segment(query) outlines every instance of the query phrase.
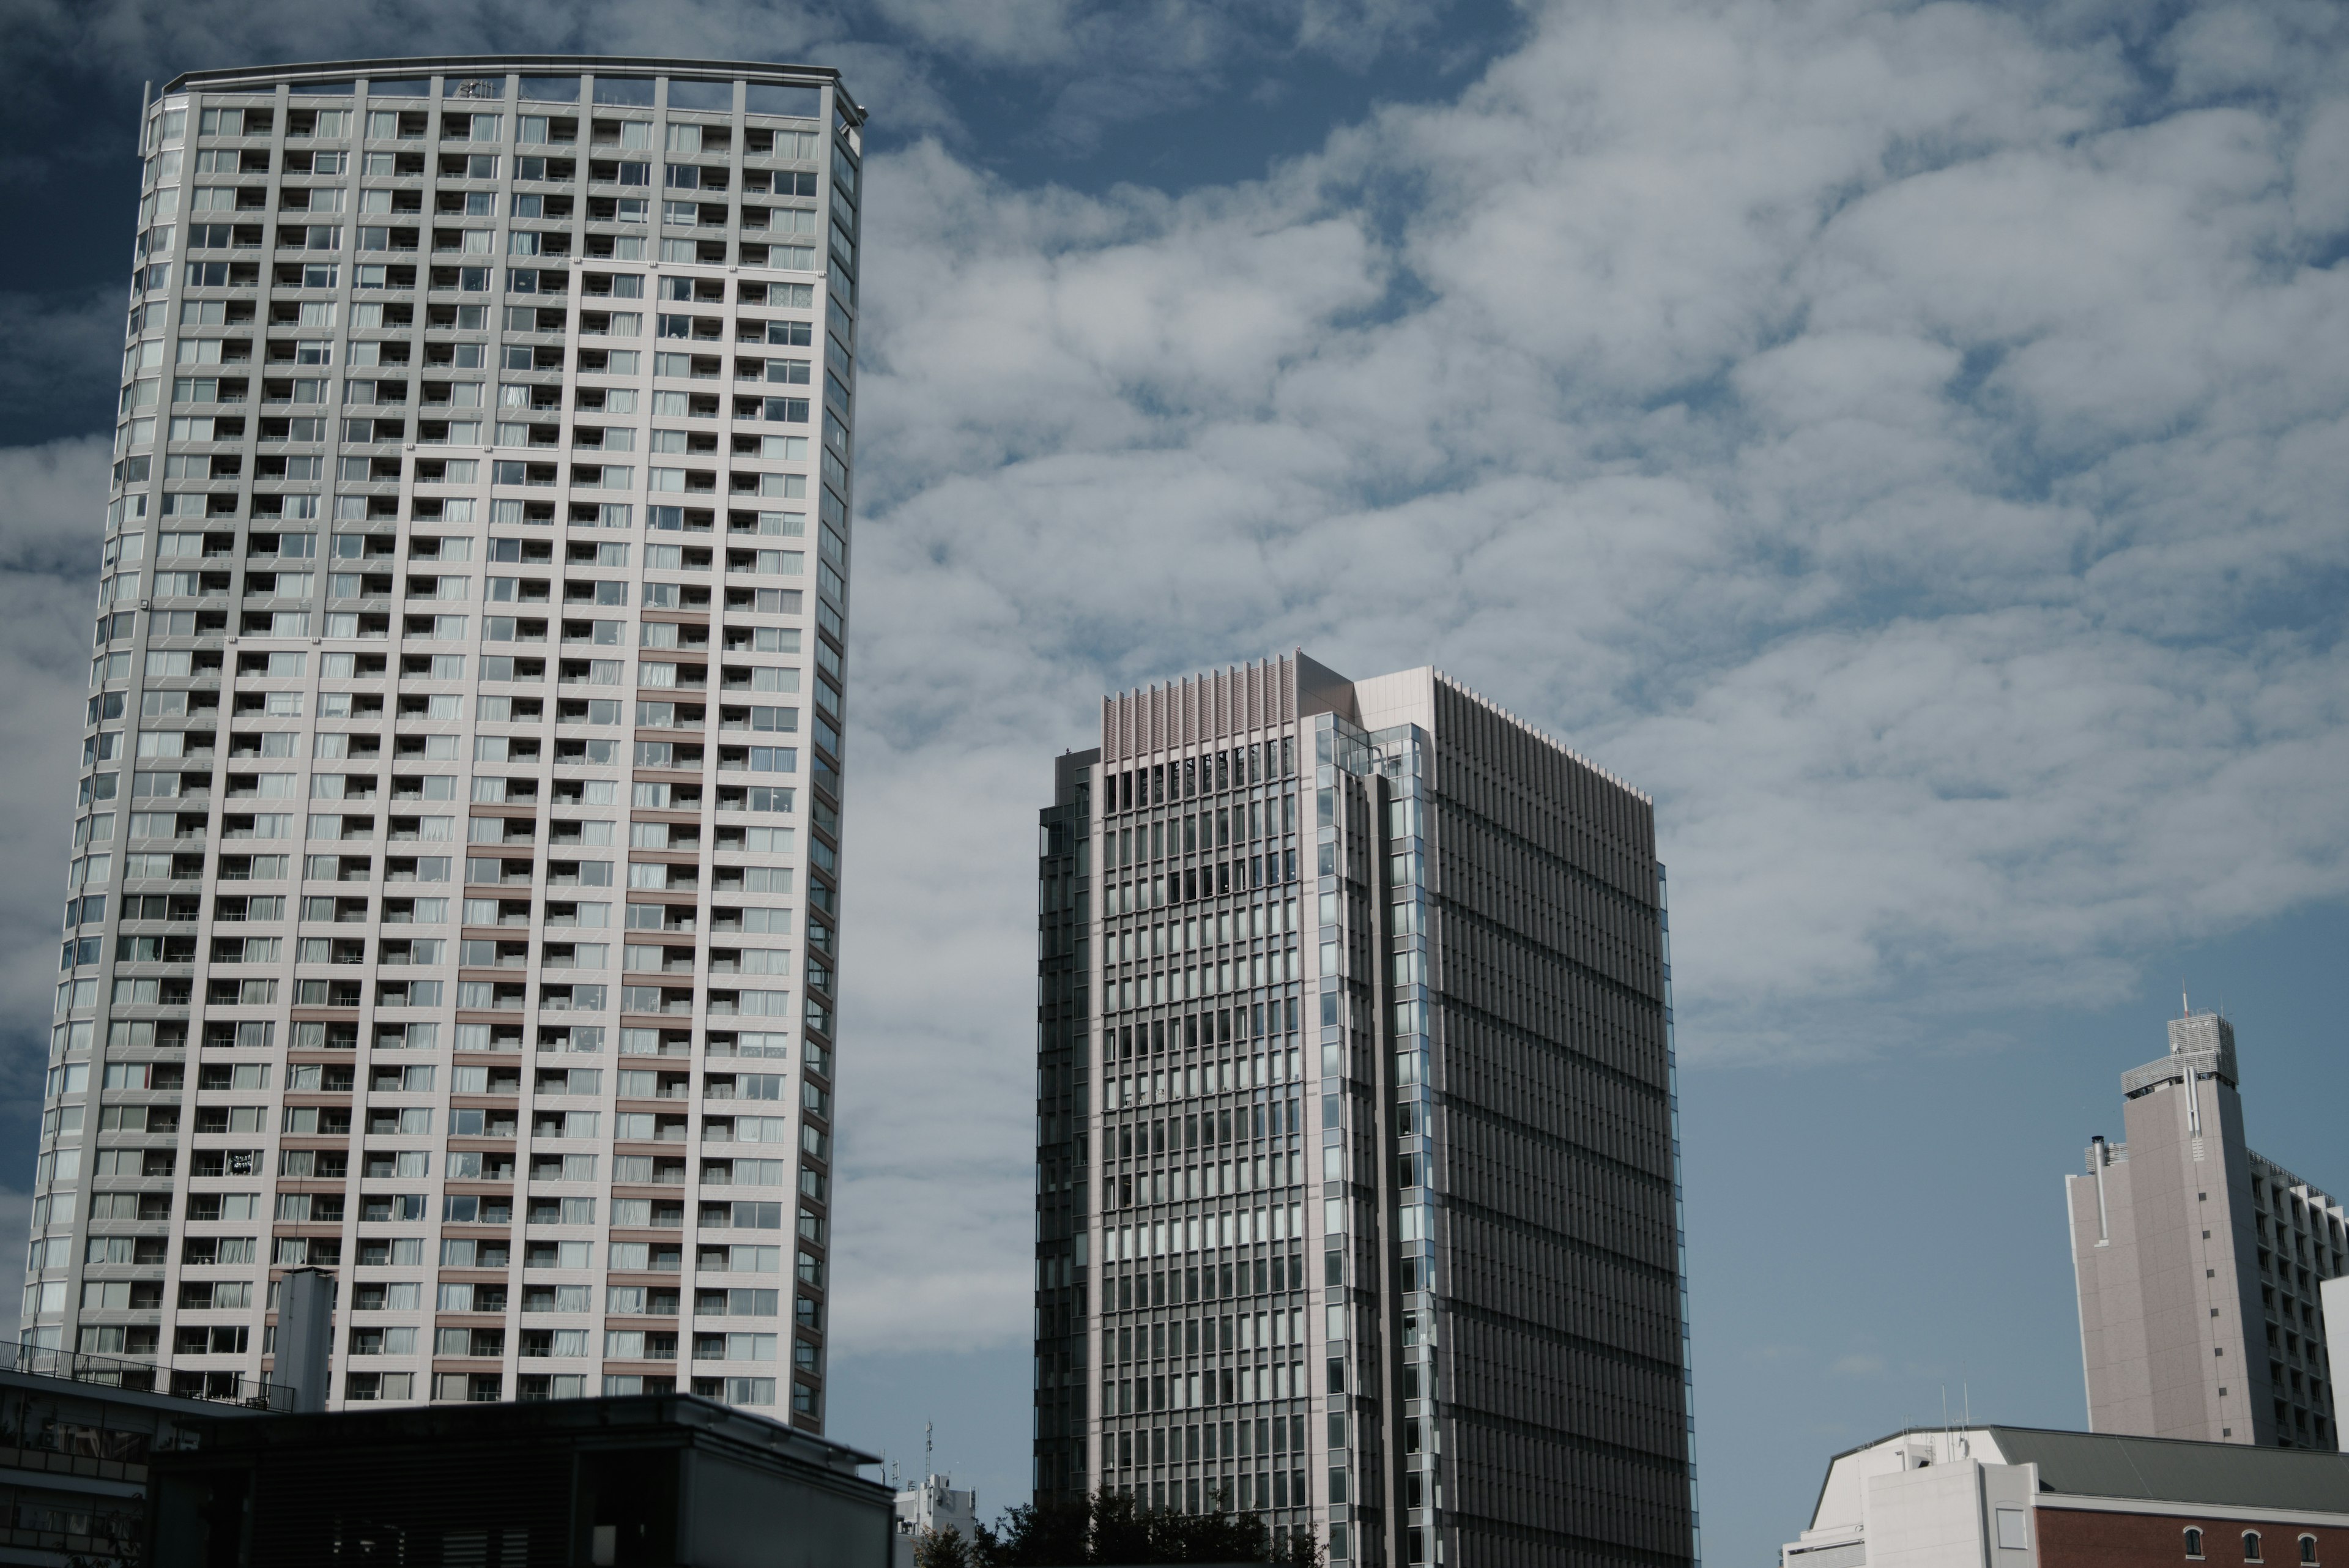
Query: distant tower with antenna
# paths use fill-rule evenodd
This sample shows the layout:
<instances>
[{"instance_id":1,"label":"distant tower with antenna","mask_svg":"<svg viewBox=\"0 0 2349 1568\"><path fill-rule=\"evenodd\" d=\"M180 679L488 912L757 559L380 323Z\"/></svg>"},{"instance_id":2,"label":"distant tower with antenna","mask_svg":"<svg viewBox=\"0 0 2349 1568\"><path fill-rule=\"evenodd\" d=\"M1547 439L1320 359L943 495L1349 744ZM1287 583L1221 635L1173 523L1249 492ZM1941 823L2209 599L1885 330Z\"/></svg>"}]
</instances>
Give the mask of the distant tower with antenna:
<instances>
[{"instance_id":1,"label":"distant tower with antenna","mask_svg":"<svg viewBox=\"0 0 2349 1568\"><path fill-rule=\"evenodd\" d=\"M2066 1178L2090 1428L2098 1432L2329 1449L2341 1443L2328 1351L2335 1330L2349 1335L2349 1281L2344 1281L2343 1319L2328 1323L2326 1282L2349 1274L2349 1216L2333 1199L2246 1145L2234 1027L2219 1011L2195 1011L2181 985L2181 1015L2168 1023L2168 1053L2122 1075L2124 1140L2091 1139L2085 1173Z\"/></svg>"},{"instance_id":2,"label":"distant tower with antenna","mask_svg":"<svg viewBox=\"0 0 2349 1568\"><path fill-rule=\"evenodd\" d=\"M975 1538L978 1521L977 1490L953 1489L950 1476L935 1473L934 1423L925 1422L924 1472L915 1486L894 1485L900 1563L911 1562L912 1543L931 1532L953 1531L967 1542Z\"/></svg>"}]
</instances>

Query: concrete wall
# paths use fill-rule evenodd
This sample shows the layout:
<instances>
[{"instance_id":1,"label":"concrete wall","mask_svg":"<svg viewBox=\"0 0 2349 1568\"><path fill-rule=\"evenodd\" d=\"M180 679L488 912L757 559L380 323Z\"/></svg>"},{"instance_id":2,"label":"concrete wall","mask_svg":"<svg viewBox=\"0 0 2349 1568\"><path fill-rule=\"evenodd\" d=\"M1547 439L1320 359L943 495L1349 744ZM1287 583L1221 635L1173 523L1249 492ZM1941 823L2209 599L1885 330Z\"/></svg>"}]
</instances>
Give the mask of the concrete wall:
<instances>
[{"instance_id":1,"label":"concrete wall","mask_svg":"<svg viewBox=\"0 0 2349 1568\"><path fill-rule=\"evenodd\" d=\"M1959 1462L1877 1475L1865 1481L1867 1560L1871 1568L2038 1568L2039 1559L2032 1517L2037 1489L2037 1467L2000 1465L1969 1458Z\"/></svg>"},{"instance_id":2,"label":"concrete wall","mask_svg":"<svg viewBox=\"0 0 2349 1568\"><path fill-rule=\"evenodd\" d=\"M2088 1176L2069 1177L2066 1181L2078 1293L2089 1430L2133 1433L2150 1432L2152 1417L2133 1190L2134 1160L2113 1158L2105 1146L2092 1146L2092 1157L2105 1162Z\"/></svg>"},{"instance_id":3,"label":"concrete wall","mask_svg":"<svg viewBox=\"0 0 2349 1568\"><path fill-rule=\"evenodd\" d=\"M2163 1083L2125 1102L2126 1153L2103 1165L2100 1211L2097 1173L2066 1178L2067 1199L2075 1264L2090 1430L2248 1444L2270 1441L2272 1423L2263 1335L2251 1226L2249 1160L2236 1088L2219 1077L2190 1078L2181 1070L2181 1081Z\"/></svg>"}]
</instances>

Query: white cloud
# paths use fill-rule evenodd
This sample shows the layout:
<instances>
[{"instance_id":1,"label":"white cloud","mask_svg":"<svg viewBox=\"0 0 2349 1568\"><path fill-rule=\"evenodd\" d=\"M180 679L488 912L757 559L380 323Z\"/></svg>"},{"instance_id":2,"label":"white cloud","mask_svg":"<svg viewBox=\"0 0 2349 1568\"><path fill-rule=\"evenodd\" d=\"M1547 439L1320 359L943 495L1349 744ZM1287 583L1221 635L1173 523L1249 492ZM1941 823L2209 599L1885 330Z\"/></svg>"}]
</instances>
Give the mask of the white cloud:
<instances>
[{"instance_id":1,"label":"white cloud","mask_svg":"<svg viewBox=\"0 0 2349 1568\"><path fill-rule=\"evenodd\" d=\"M88 437L0 452L0 688L10 695L0 706L0 798L33 805L0 815L0 1002L17 1019L45 1021L49 1014L90 645L98 526L104 508L109 447L107 438ZM37 1062L0 1066L0 1085L37 1094Z\"/></svg>"},{"instance_id":2,"label":"white cloud","mask_svg":"<svg viewBox=\"0 0 2349 1568\"><path fill-rule=\"evenodd\" d=\"M2349 268L2331 263L2348 223L2337 34L2211 8L2120 51L2124 13L2076 8L2035 19L1978 6L1719 3L1559 5L1531 14L1525 45L1447 103L1381 110L1257 182L1182 196L1017 188L972 166L949 131L875 161L869 176L843 1021L842 1349L1010 1343L1025 1334L1030 1178L1030 839L1059 749L1089 743L1102 691L1299 646L1355 674L1433 661L1655 792L1674 888L1676 981L1686 1061L1972 1046L1983 1007L2091 1002L2116 994L2144 943L2203 938L2349 888L2340 587L2349 556ZM11 756L70 730L67 562L48 555L0 644L43 697ZM950 18L981 56L1076 10L1026 1ZM63 808L26 825L11 885L48 888L66 834ZM74 452L82 494L55 525L90 538L98 454ZM25 935L51 919L45 893L9 918ZM65 798L62 763L19 798Z\"/></svg>"},{"instance_id":3,"label":"white cloud","mask_svg":"<svg viewBox=\"0 0 2349 1568\"><path fill-rule=\"evenodd\" d=\"M269 62L413 57L425 38L435 56L517 52L812 63L838 67L859 103L885 115L894 136L926 129L965 134L975 143L999 147L1004 137L1072 151L1089 150L1107 129L1194 105L1218 91L1233 66L1324 59L1359 72L1383 55L1433 38L1455 0L1161 0L1146 6L1067 0L677 0L653 6L625 0L498 0L489 5L429 0L367 6L321 5L300 0L0 0L0 18L15 46L0 67L0 81L25 101L57 110L42 122L53 131L68 120L49 61L98 62L123 83L162 82L183 71ZM965 127L938 82L942 73L977 70L1042 90L1048 107ZM0 161L0 174L28 171L36 159L19 147ZM75 139L69 151L81 159L115 154ZM67 151L67 137L57 136L50 156Z\"/></svg>"},{"instance_id":4,"label":"white cloud","mask_svg":"<svg viewBox=\"0 0 2349 1568\"><path fill-rule=\"evenodd\" d=\"M2323 102L2312 116L2306 131L2295 152L2292 182L2296 222L2302 232L2322 235L2349 228L2349 99L2335 98Z\"/></svg>"},{"instance_id":5,"label":"white cloud","mask_svg":"<svg viewBox=\"0 0 2349 1568\"><path fill-rule=\"evenodd\" d=\"M15 1244L15 1239L28 1234L33 1198L29 1192L0 1189L0 1236L9 1237L11 1244L0 1249L0 1312L14 1311L18 1312L21 1324L25 1257L25 1247Z\"/></svg>"},{"instance_id":6,"label":"white cloud","mask_svg":"<svg viewBox=\"0 0 2349 1568\"><path fill-rule=\"evenodd\" d=\"M1357 673L1433 660L1656 791L1673 879L1682 1051L1692 1061L1975 1045L1984 1009L2110 999L2144 943L2200 938L2349 887L2338 598L2310 589L2342 572L2343 276L2292 262L2334 210L2330 123L2289 93L2262 108L2161 103L2093 31L2060 36L1978 7L1562 6L1454 104L1385 111L1254 184L1168 200L1007 189L933 145L884 161L872 179L855 672L859 755L845 1020L890 1085L889 1125L922 1135L852 1141L847 1220L871 1219L863 1290L895 1302L887 1337L1022 1332L1028 1096L1026 841L1058 746L1087 742L1100 691L1297 645ZM948 1084L924 1096L902 1072L920 1062ZM1003 1288L972 1286L992 1250Z\"/></svg>"},{"instance_id":7,"label":"white cloud","mask_svg":"<svg viewBox=\"0 0 2349 1568\"><path fill-rule=\"evenodd\" d=\"M119 354L124 330L124 304L120 289L109 286L63 298L0 293L0 413L17 415L35 410L55 397L59 384L87 379L94 366L101 367Z\"/></svg>"}]
</instances>

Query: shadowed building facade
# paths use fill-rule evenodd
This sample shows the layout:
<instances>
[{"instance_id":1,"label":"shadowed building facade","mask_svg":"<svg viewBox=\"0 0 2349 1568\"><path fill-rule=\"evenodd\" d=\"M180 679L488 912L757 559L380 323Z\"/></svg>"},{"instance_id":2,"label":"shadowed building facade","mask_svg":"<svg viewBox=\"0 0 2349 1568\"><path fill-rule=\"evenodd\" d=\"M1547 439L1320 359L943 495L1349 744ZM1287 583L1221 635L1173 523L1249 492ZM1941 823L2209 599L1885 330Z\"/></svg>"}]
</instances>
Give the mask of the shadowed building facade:
<instances>
[{"instance_id":1,"label":"shadowed building facade","mask_svg":"<svg viewBox=\"0 0 2349 1568\"><path fill-rule=\"evenodd\" d=\"M1689 1563L1695 1542L1664 886L1650 800L1431 669L1350 682L1301 654L1107 700L1099 748L1061 757L1041 844L1037 1487L1046 1499L1103 1486L1186 1511L1228 1503L1268 1513L1278 1532L1314 1532L1338 1562Z\"/></svg>"}]
</instances>

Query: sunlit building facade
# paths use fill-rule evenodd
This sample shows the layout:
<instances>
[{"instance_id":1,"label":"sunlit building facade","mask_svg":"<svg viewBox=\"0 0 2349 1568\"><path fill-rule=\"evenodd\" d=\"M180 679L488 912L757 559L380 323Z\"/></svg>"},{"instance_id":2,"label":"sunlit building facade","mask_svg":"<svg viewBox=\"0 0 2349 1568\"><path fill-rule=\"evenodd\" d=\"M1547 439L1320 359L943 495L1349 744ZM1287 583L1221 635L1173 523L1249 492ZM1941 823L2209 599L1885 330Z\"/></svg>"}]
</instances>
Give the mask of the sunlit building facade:
<instances>
[{"instance_id":1,"label":"sunlit building facade","mask_svg":"<svg viewBox=\"0 0 2349 1568\"><path fill-rule=\"evenodd\" d=\"M333 1402L512 1399L676 1389L822 1427L862 114L830 70L729 62L533 57L409 59L187 74L146 106L144 170L23 1314L28 1342L150 1362L181 1389L267 1372L275 1271L325 1264L340 1279Z\"/></svg>"}]
</instances>

